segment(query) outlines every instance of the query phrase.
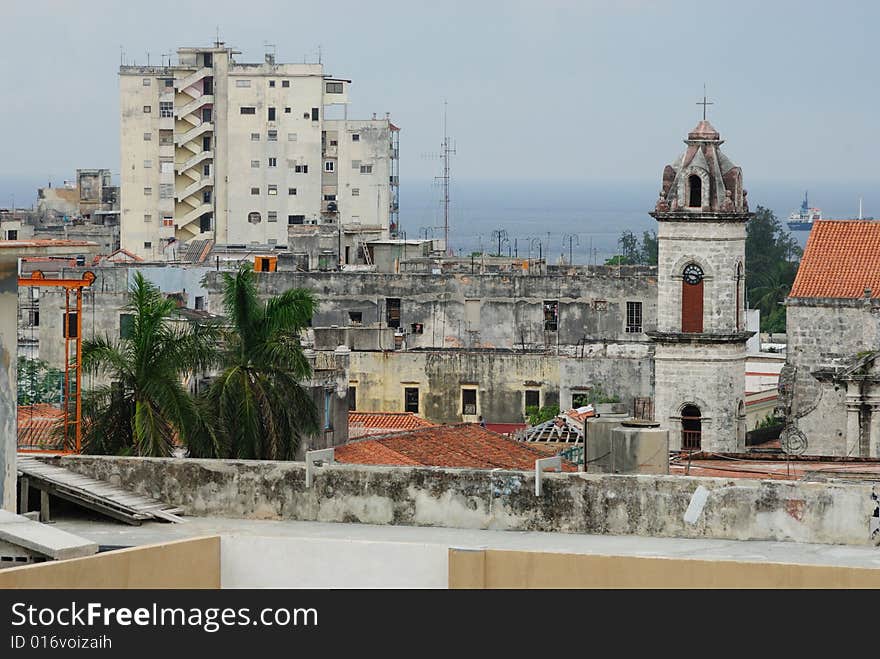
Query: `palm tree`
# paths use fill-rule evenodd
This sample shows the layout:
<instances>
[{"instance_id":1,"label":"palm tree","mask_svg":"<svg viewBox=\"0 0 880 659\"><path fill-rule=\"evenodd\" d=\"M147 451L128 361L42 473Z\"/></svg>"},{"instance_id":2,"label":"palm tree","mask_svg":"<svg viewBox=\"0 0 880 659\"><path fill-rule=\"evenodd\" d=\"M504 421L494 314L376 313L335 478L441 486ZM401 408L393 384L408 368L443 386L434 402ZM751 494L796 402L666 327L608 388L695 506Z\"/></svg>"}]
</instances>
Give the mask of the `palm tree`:
<instances>
[{"instance_id":1,"label":"palm tree","mask_svg":"<svg viewBox=\"0 0 880 659\"><path fill-rule=\"evenodd\" d=\"M287 460L293 459L302 437L318 431L319 425L315 403L300 382L311 375L311 369L300 344L299 333L309 322L316 308L314 296L306 289L291 289L262 303L257 296L255 276L250 263L244 263L235 273L223 273L224 285L223 305L230 325L223 337L220 360L222 371L211 384L206 397L206 417L211 419L210 433L190 444L190 454L196 457L224 457Z\"/></svg>"},{"instance_id":2,"label":"palm tree","mask_svg":"<svg viewBox=\"0 0 880 659\"><path fill-rule=\"evenodd\" d=\"M216 326L175 322L177 306L174 300L165 298L158 288L137 272L130 286L125 311L130 314L129 332L117 342L107 336L82 341L82 367L84 371L109 376L111 384L97 387L83 396L83 444L85 452L159 457L171 455L176 436L184 442L200 430L201 422L199 411L183 384L184 377L209 369L216 359Z\"/></svg>"}]
</instances>

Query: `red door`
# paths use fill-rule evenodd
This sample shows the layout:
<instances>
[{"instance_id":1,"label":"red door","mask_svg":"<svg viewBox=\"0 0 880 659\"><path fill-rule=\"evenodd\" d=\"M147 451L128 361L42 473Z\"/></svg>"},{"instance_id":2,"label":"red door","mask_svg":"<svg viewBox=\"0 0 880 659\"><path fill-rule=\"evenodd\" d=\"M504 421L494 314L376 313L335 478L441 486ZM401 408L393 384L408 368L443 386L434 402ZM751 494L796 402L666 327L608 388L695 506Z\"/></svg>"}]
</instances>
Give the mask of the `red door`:
<instances>
[{"instance_id":1,"label":"red door","mask_svg":"<svg viewBox=\"0 0 880 659\"><path fill-rule=\"evenodd\" d=\"M682 332L699 333L703 332L703 281L701 280L695 284L691 284L686 281L682 281Z\"/></svg>"}]
</instances>

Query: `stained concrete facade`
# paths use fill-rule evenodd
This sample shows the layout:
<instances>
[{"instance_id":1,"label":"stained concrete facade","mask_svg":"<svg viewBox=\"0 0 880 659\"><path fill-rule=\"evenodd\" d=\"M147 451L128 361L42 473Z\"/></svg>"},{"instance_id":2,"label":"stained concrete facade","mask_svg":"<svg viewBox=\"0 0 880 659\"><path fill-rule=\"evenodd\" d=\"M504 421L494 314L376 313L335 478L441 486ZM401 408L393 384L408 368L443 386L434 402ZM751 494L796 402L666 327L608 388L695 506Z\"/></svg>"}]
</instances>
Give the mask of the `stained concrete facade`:
<instances>
[{"instance_id":1,"label":"stained concrete facade","mask_svg":"<svg viewBox=\"0 0 880 659\"><path fill-rule=\"evenodd\" d=\"M791 437L796 451L812 455L880 457L880 388L876 384L874 360L864 361L865 357L873 357L880 345L880 301L876 298L855 299L835 298L791 298L786 302L788 337L787 361L780 378L780 412L785 416L787 425L797 430ZM857 372L848 372L854 366L858 366Z\"/></svg>"}]
</instances>

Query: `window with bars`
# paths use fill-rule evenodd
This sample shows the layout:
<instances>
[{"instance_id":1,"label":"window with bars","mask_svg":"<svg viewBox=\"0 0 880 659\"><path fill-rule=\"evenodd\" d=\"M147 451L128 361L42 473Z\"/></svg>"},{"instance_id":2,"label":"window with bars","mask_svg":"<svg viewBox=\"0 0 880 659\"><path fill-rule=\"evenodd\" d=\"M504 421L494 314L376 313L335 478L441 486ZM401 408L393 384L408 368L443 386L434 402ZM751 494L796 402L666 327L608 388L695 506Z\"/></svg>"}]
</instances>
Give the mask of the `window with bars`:
<instances>
[{"instance_id":1,"label":"window with bars","mask_svg":"<svg viewBox=\"0 0 880 659\"><path fill-rule=\"evenodd\" d=\"M398 298L386 298L386 323L389 328L400 328L400 314L401 300Z\"/></svg>"},{"instance_id":2,"label":"window with bars","mask_svg":"<svg viewBox=\"0 0 880 659\"><path fill-rule=\"evenodd\" d=\"M626 309L626 333L638 333L642 332L642 302L632 302L628 301Z\"/></svg>"},{"instance_id":3,"label":"window with bars","mask_svg":"<svg viewBox=\"0 0 880 659\"><path fill-rule=\"evenodd\" d=\"M411 412L417 414L419 413L419 387L405 387L404 392L404 412Z\"/></svg>"},{"instance_id":4,"label":"window with bars","mask_svg":"<svg viewBox=\"0 0 880 659\"><path fill-rule=\"evenodd\" d=\"M558 300L545 300L543 305L544 331L557 331L558 327Z\"/></svg>"},{"instance_id":5,"label":"window with bars","mask_svg":"<svg viewBox=\"0 0 880 659\"><path fill-rule=\"evenodd\" d=\"M466 388L461 390L462 398L462 415L477 415L477 390L472 388Z\"/></svg>"},{"instance_id":6,"label":"window with bars","mask_svg":"<svg viewBox=\"0 0 880 659\"><path fill-rule=\"evenodd\" d=\"M159 112L161 118L169 118L173 117L173 102L167 101L159 101Z\"/></svg>"}]
</instances>

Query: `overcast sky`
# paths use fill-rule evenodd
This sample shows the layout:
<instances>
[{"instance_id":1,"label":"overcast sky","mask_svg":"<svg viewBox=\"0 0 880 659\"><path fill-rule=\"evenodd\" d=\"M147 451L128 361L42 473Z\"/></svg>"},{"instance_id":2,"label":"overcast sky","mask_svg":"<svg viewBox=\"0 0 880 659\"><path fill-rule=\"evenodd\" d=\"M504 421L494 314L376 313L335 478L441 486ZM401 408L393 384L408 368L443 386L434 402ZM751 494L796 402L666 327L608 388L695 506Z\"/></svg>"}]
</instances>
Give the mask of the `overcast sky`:
<instances>
[{"instance_id":1,"label":"overcast sky","mask_svg":"<svg viewBox=\"0 0 880 659\"><path fill-rule=\"evenodd\" d=\"M873 0L800 1L756 0L650 1L646 0L430 1L311 2L244 0L113 2L102 0L0 0L2 102L0 111L0 183L16 178L62 181L78 167L108 167L118 174L118 69L121 47L129 62L158 64L161 54L183 46L211 45L218 25L223 42L242 51L238 61L262 61L265 41L276 45L279 62L315 61L319 46L327 73L352 79L350 117L389 113L401 129L401 178L426 179L436 175L439 164L428 155L440 151L443 100L448 100L449 130L457 145L453 174L460 180L659 180L663 166L684 149L681 140L701 116L698 101L705 81L711 101L709 118L727 141L724 151L743 168L747 180L877 181L878 129L877 32L880 27L880 2Z\"/></svg>"}]
</instances>

